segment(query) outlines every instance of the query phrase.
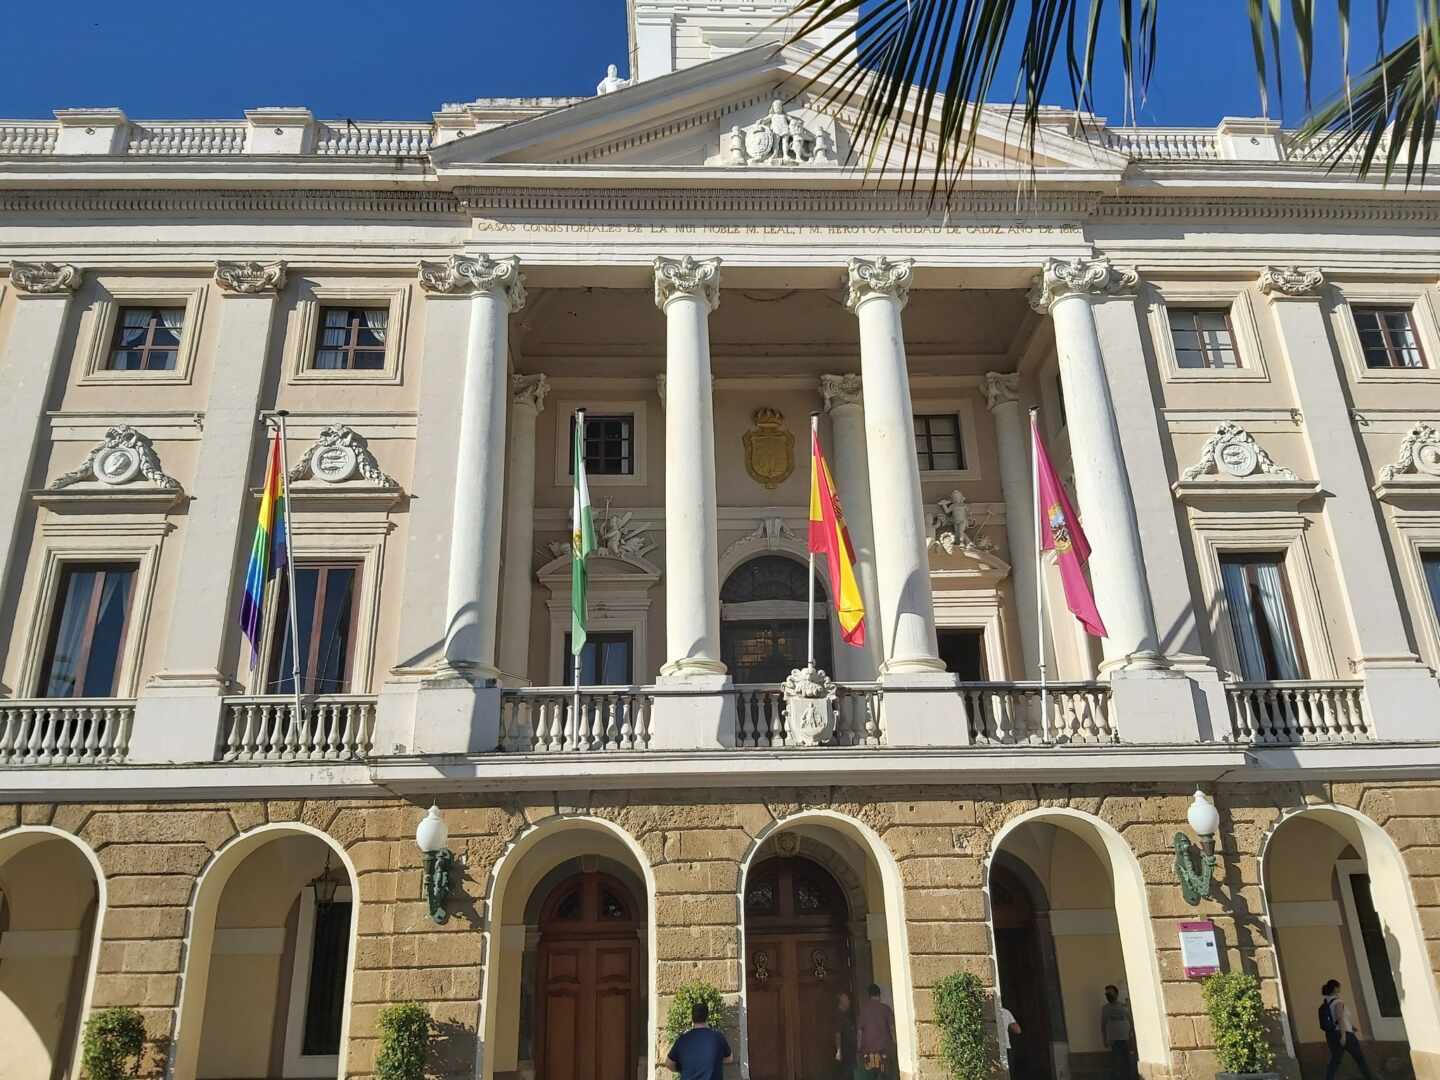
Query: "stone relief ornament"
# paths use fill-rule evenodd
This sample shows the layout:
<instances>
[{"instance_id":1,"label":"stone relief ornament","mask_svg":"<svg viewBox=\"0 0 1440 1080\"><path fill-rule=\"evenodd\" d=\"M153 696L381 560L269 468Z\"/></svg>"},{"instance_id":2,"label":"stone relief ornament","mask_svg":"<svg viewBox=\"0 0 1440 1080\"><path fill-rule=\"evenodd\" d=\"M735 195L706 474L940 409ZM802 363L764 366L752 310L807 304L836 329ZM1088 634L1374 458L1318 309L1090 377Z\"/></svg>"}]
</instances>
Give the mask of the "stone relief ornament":
<instances>
[{"instance_id":1,"label":"stone relief ornament","mask_svg":"<svg viewBox=\"0 0 1440 1080\"><path fill-rule=\"evenodd\" d=\"M682 296L696 297L703 300L712 312L718 307L721 259L717 257L697 259L689 254L677 259L658 255L654 261L654 288L656 305L663 310L670 300Z\"/></svg>"},{"instance_id":2,"label":"stone relief ornament","mask_svg":"<svg viewBox=\"0 0 1440 1080\"><path fill-rule=\"evenodd\" d=\"M1312 296L1318 293L1325 283L1324 274L1317 268L1307 268L1294 265L1288 266L1267 266L1260 271L1257 285L1264 295L1279 295L1289 297L1299 297Z\"/></svg>"},{"instance_id":3,"label":"stone relief ornament","mask_svg":"<svg viewBox=\"0 0 1440 1080\"><path fill-rule=\"evenodd\" d=\"M795 466L795 435L785 428L783 414L771 407L762 407L752 414L753 427L741 436L745 452L745 467L751 478L768 490L773 490L791 476Z\"/></svg>"},{"instance_id":4,"label":"stone relief ornament","mask_svg":"<svg viewBox=\"0 0 1440 1080\"><path fill-rule=\"evenodd\" d=\"M82 272L73 265L47 262L33 263L16 261L11 264L9 281L20 292L38 295L71 293L80 284Z\"/></svg>"},{"instance_id":5,"label":"stone relief ornament","mask_svg":"<svg viewBox=\"0 0 1440 1080\"><path fill-rule=\"evenodd\" d=\"M263 263L256 261L218 261L216 265L214 280L226 291L246 295L256 295L268 292L277 292L285 287L286 279L286 263L282 261Z\"/></svg>"},{"instance_id":6,"label":"stone relief ornament","mask_svg":"<svg viewBox=\"0 0 1440 1080\"><path fill-rule=\"evenodd\" d=\"M743 538L744 541L763 541L768 547L775 548L781 545L781 542L787 540L798 543L804 542L800 536L790 529L782 517L770 517L765 519L750 533Z\"/></svg>"},{"instance_id":7,"label":"stone relief ornament","mask_svg":"<svg viewBox=\"0 0 1440 1080\"><path fill-rule=\"evenodd\" d=\"M512 403L516 405L524 405L533 409L537 414L543 411L544 401L550 390L550 385L545 374L531 374L529 375L511 375L511 383Z\"/></svg>"},{"instance_id":8,"label":"stone relief ornament","mask_svg":"<svg viewBox=\"0 0 1440 1080\"><path fill-rule=\"evenodd\" d=\"M758 950L752 956L754 970L753 977L756 982L764 983L770 976L768 953Z\"/></svg>"},{"instance_id":9,"label":"stone relief ornament","mask_svg":"<svg viewBox=\"0 0 1440 1080\"><path fill-rule=\"evenodd\" d=\"M773 100L763 119L745 127L735 126L725 136L724 154L727 165L798 166L810 164L832 164L834 160L824 133L811 129L797 113L787 113L781 100Z\"/></svg>"},{"instance_id":10,"label":"stone relief ornament","mask_svg":"<svg viewBox=\"0 0 1440 1080\"><path fill-rule=\"evenodd\" d=\"M827 413L839 407L855 405L863 405L863 391L861 375L855 374L822 374L819 378L819 385L824 404L824 408Z\"/></svg>"},{"instance_id":11,"label":"stone relief ornament","mask_svg":"<svg viewBox=\"0 0 1440 1080\"><path fill-rule=\"evenodd\" d=\"M1440 432L1431 424L1420 422L1411 429L1402 442L1396 461L1384 467L1381 473L1381 482L1389 482L1408 474L1422 474L1429 477L1440 478Z\"/></svg>"},{"instance_id":12,"label":"stone relief ornament","mask_svg":"<svg viewBox=\"0 0 1440 1080\"><path fill-rule=\"evenodd\" d=\"M478 292L497 292L504 298L511 313L517 312L523 308L527 298L519 258L515 256L493 258L485 254L471 255L452 255L442 261L421 260L417 274L420 285L428 292L447 294Z\"/></svg>"},{"instance_id":13,"label":"stone relief ornament","mask_svg":"<svg viewBox=\"0 0 1440 1080\"><path fill-rule=\"evenodd\" d=\"M1111 295L1131 291L1139 286L1139 274L1133 269L1115 268L1107 257L1090 258L1076 257L1068 259L1049 258L1032 281L1029 299L1032 309L1041 314L1047 313L1055 301L1070 295Z\"/></svg>"},{"instance_id":14,"label":"stone relief ornament","mask_svg":"<svg viewBox=\"0 0 1440 1080\"><path fill-rule=\"evenodd\" d=\"M317 480L329 484L336 485L360 479L382 488L392 489L398 487L396 481L381 470L364 437L345 425L324 426L316 443L306 450L288 475L291 481Z\"/></svg>"},{"instance_id":15,"label":"stone relief ornament","mask_svg":"<svg viewBox=\"0 0 1440 1080\"><path fill-rule=\"evenodd\" d=\"M848 265L846 307L854 312L863 301L877 296L885 296L897 300L902 308L907 304L913 271L914 260L909 258L893 259L883 255L872 259L862 258L851 258Z\"/></svg>"},{"instance_id":16,"label":"stone relief ornament","mask_svg":"<svg viewBox=\"0 0 1440 1080\"><path fill-rule=\"evenodd\" d=\"M828 978L828 956L823 949L817 948L812 950L811 955L812 977L818 980L824 980Z\"/></svg>"},{"instance_id":17,"label":"stone relief ornament","mask_svg":"<svg viewBox=\"0 0 1440 1080\"><path fill-rule=\"evenodd\" d=\"M1293 470L1275 464L1266 451L1257 444L1253 436L1242 426L1231 421L1221 424L1205 443L1198 461L1184 470L1182 480L1193 481L1212 474L1238 479L1243 479L1257 474L1270 476L1278 480L1296 480Z\"/></svg>"},{"instance_id":18,"label":"stone relief ornament","mask_svg":"<svg viewBox=\"0 0 1440 1080\"><path fill-rule=\"evenodd\" d=\"M950 497L939 499L936 511L929 515L929 535L927 539L927 548L940 548L947 554L952 554L957 548L964 553L973 555L993 550L993 542L978 534L983 525L975 522L964 494L958 489L951 491Z\"/></svg>"},{"instance_id":19,"label":"stone relief ornament","mask_svg":"<svg viewBox=\"0 0 1440 1080\"><path fill-rule=\"evenodd\" d=\"M835 683L820 668L808 667L793 670L782 685L786 708L786 726L787 744L805 747L814 747L828 742L834 731L837 690Z\"/></svg>"},{"instance_id":20,"label":"stone relief ornament","mask_svg":"<svg viewBox=\"0 0 1440 1080\"><path fill-rule=\"evenodd\" d=\"M142 478L161 490L178 491L180 486L176 480L163 472L157 455L149 438L128 425L118 425L108 429L103 442L92 449L80 467L57 478L50 486L50 490L60 490L79 483L94 481L114 487L130 484Z\"/></svg>"},{"instance_id":21,"label":"stone relief ornament","mask_svg":"<svg viewBox=\"0 0 1440 1080\"><path fill-rule=\"evenodd\" d=\"M634 511L616 514L608 499L594 522L597 546L595 554L626 561L642 558L657 545L645 534L653 527L645 523L634 523ZM572 540L567 539L548 542L545 549L551 559L567 557L573 554Z\"/></svg>"}]
</instances>

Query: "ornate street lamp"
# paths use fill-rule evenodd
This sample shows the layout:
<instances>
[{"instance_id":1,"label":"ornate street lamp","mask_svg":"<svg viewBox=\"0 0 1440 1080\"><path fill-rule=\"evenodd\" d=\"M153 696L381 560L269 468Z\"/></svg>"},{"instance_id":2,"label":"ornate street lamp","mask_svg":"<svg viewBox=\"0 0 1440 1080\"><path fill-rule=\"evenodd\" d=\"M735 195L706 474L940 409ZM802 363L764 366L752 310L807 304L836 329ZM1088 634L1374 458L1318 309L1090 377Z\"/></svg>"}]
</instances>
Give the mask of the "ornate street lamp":
<instances>
[{"instance_id":1,"label":"ornate street lamp","mask_svg":"<svg viewBox=\"0 0 1440 1080\"><path fill-rule=\"evenodd\" d=\"M423 890L431 919L438 924L445 924L449 916L444 902L450 890L450 872L454 857L446 845L448 841L448 827L441 817L437 806L432 804L417 828L416 843L424 855Z\"/></svg>"},{"instance_id":2,"label":"ornate street lamp","mask_svg":"<svg viewBox=\"0 0 1440 1080\"><path fill-rule=\"evenodd\" d=\"M326 860L322 874L310 881L309 886L313 891L316 908L322 911L329 907L334 901L341 882L338 877L332 876L331 853L327 847Z\"/></svg>"},{"instance_id":3,"label":"ornate street lamp","mask_svg":"<svg viewBox=\"0 0 1440 1080\"><path fill-rule=\"evenodd\" d=\"M1184 832L1177 832L1174 838L1175 868L1185 902L1196 907L1209 892L1217 858L1215 851L1215 837L1219 827L1219 815L1214 805L1198 788L1187 812L1188 824L1199 839L1202 853L1196 853L1194 846Z\"/></svg>"}]
</instances>

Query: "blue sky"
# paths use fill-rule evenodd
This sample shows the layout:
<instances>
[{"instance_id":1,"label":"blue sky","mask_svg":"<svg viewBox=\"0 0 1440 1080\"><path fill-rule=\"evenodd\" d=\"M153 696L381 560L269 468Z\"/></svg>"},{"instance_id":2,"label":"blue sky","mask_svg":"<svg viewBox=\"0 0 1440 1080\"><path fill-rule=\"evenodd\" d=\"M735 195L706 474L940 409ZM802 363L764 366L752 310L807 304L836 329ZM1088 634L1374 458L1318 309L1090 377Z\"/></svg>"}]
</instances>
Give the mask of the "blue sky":
<instances>
[{"instance_id":1,"label":"blue sky","mask_svg":"<svg viewBox=\"0 0 1440 1080\"><path fill-rule=\"evenodd\" d=\"M191 0L63 0L9 5L0 23L0 118L42 118L56 107L118 105L134 118L238 118L245 108L261 105L307 105L321 118L424 119L442 103L488 96L591 94L607 63L626 63L625 0L475 0L437 4L392 0L291 0L286 4L201 4ZM1259 105L1243 0L1168 0L1160 45L1161 63L1148 100L1140 104L1141 123L1213 125L1223 115L1258 115ZM1317 98L1339 86L1339 51L1333 26L1321 38L1317 66ZM1117 123L1123 116L1124 96L1118 68L1097 80L1097 109ZM1361 1L1356 9L1356 58L1375 55L1374 7ZM1286 120L1297 119L1302 104L1297 85L1287 86ZM1057 104L1070 104L1067 85L1058 79L1048 97ZM1395 4L1391 41L1404 29L1406 4ZM1011 86L1004 75L997 82L997 96L1008 96ZM1322 0L1318 7L1333 14L1335 4Z\"/></svg>"}]
</instances>

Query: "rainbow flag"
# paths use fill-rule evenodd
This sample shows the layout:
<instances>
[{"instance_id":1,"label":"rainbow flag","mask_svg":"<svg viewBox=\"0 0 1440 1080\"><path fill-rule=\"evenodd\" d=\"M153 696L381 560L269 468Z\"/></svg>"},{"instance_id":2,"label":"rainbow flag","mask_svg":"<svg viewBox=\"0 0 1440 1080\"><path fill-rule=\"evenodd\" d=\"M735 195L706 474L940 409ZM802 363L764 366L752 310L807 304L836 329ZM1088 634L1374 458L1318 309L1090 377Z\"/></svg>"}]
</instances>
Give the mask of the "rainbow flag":
<instances>
[{"instance_id":1,"label":"rainbow flag","mask_svg":"<svg viewBox=\"0 0 1440 1080\"><path fill-rule=\"evenodd\" d=\"M854 569L855 554L838 496L827 464L822 454L817 434L812 431L812 481L809 518L808 545L810 552L827 555L828 575L843 642L859 648L865 644L865 611Z\"/></svg>"},{"instance_id":2,"label":"rainbow flag","mask_svg":"<svg viewBox=\"0 0 1440 1080\"><path fill-rule=\"evenodd\" d=\"M285 564L288 539L288 525L280 434L277 429L272 436L256 527L248 566L240 616L241 628L250 645L251 670L256 667L261 650L262 618L266 587Z\"/></svg>"}]
</instances>

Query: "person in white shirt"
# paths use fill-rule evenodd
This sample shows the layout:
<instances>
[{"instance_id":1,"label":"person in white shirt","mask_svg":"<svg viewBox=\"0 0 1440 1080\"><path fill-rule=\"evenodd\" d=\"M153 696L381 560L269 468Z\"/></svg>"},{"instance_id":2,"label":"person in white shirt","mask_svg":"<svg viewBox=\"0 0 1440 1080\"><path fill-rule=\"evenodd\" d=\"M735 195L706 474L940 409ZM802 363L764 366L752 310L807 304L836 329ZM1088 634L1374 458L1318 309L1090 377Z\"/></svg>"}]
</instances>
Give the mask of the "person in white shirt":
<instances>
[{"instance_id":1,"label":"person in white shirt","mask_svg":"<svg viewBox=\"0 0 1440 1080\"><path fill-rule=\"evenodd\" d=\"M1361 1048L1358 1029L1351 1011L1339 995L1341 984L1339 980L1331 979L1322 986L1322 1002L1319 1013L1321 1027L1325 1034L1330 1055L1326 1070L1326 1080L1335 1080L1344 1054L1348 1053L1358 1066L1365 1080L1374 1080Z\"/></svg>"},{"instance_id":2,"label":"person in white shirt","mask_svg":"<svg viewBox=\"0 0 1440 1080\"><path fill-rule=\"evenodd\" d=\"M1022 1035L1022 1029L1012 1012L1001 1004L999 1011L997 1030L997 1037L1003 1060L1007 1063L1012 1080L1021 1080L1025 1075L1023 1064L1023 1052L1021 1046L1014 1040Z\"/></svg>"}]
</instances>

